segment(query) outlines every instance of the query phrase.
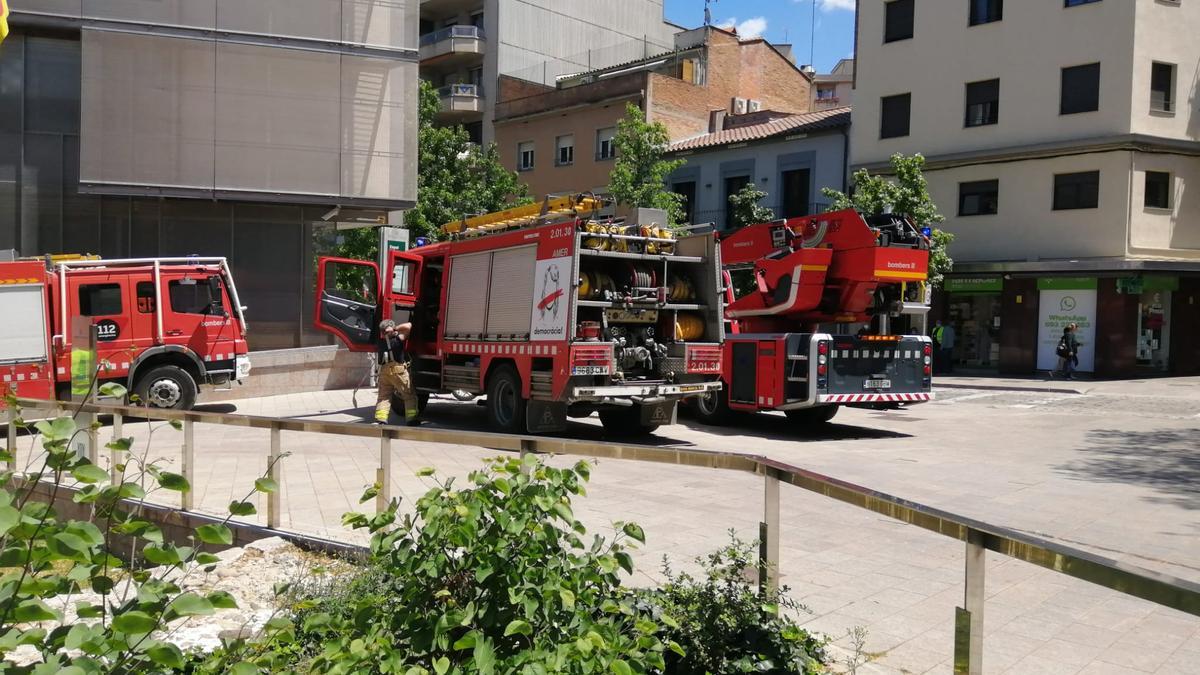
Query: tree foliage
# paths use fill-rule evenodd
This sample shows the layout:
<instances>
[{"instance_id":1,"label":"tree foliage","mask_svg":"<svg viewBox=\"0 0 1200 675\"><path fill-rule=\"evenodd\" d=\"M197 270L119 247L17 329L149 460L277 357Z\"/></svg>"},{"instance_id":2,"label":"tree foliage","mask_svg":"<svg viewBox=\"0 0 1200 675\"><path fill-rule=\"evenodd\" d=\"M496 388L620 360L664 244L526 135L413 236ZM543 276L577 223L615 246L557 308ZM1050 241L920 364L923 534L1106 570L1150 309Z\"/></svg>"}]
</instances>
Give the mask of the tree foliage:
<instances>
[{"instance_id":1,"label":"tree foliage","mask_svg":"<svg viewBox=\"0 0 1200 675\"><path fill-rule=\"evenodd\" d=\"M670 191L666 187L667 178L686 162L682 159L668 160L664 158L670 139L666 127L660 122L647 122L641 109L633 104L627 104L625 116L619 121L614 141L616 156L609 180L609 193L620 204L633 208L654 208L667 210L670 225L678 225L683 217L683 196Z\"/></svg>"},{"instance_id":2,"label":"tree foliage","mask_svg":"<svg viewBox=\"0 0 1200 675\"><path fill-rule=\"evenodd\" d=\"M865 214L874 215L891 212L908 216L918 228L930 227L932 231L930 253L929 282L935 287L940 285L945 274L951 270L954 263L947 250L954 236L934 227L945 220L930 195L923 171L926 159L920 154L908 156L897 154L890 157L892 177L874 176L864 169L853 173L851 195L826 187L822 192L831 201L830 210L854 208Z\"/></svg>"},{"instance_id":3,"label":"tree foliage","mask_svg":"<svg viewBox=\"0 0 1200 675\"><path fill-rule=\"evenodd\" d=\"M405 214L404 223L414 237L423 236L436 241L441 225L458 218L496 211L531 201L527 186L519 180L518 175L502 167L495 143L482 148L471 141L469 134L461 125L439 126L434 121L441 105L436 89L427 81L421 80L419 85L418 172L418 197L416 207ZM337 251L339 255L373 261L378 255L378 233L373 227L348 231Z\"/></svg>"},{"instance_id":4,"label":"tree foliage","mask_svg":"<svg viewBox=\"0 0 1200 675\"><path fill-rule=\"evenodd\" d=\"M768 207L761 205L761 200L768 194L758 189L753 183L749 183L729 198L732 209L730 216L730 220L732 228L738 228L753 224L769 222L775 219L774 211Z\"/></svg>"}]
</instances>

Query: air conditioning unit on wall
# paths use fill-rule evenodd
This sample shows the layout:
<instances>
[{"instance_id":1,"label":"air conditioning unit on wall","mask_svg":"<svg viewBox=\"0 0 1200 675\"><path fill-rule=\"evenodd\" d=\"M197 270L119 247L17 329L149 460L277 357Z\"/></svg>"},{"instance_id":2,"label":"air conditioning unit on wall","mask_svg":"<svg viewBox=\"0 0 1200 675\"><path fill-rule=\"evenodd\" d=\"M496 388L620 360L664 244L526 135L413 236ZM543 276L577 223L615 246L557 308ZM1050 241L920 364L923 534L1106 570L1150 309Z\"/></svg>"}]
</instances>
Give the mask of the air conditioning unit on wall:
<instances>
[{"instance_id":1,"label":"air conditioning unit on wall","mask_svg":"<svg viewBox=\"0 0 1200 675\"><path fill-rule=\"evenodd\" d=\"M748 106L748 102L746 98L733 98L732 111L734 115L746 114Z\"/></svg>"},{"instance_id":2,"label":"air conditioning unit on wall","mask_svg":"<svg viewBox=\"0 0 1200 675\"><path fill-rule=\"evenodd\" d=\"M761 101L757 100L749 100L747 106L747 112L752 113L760 111L762 109L762 105Z\"/></svg>"}]
</instances>

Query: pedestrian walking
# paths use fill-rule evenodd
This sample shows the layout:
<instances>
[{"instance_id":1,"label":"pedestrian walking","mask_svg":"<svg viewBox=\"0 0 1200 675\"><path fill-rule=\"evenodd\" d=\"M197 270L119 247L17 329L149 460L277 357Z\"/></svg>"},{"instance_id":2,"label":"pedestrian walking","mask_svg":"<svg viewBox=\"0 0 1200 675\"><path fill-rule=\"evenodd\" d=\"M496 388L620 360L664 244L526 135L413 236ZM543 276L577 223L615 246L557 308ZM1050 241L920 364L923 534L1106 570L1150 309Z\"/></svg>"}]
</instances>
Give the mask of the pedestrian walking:
<instances>
[{"instance_id":1,"label":"pedestrian walking","mask_svg":"<svg viewBox=\"0 0 1200 675\"><path fill-rule=\"evenodd\" d=\"M944 373L953 373L953 351L956 341L956 335L954 327L949 324L944 324L939 318L936 322L932 337L935 343L937 358L934 365L937 372Z\"/></svg>"},{"instance_id":2,"label":"pedestrian walking","mask_svg":"<svg viewBox=\"0 0 1200 675\"><path fill-rule=\"evenodd\" d=\"M1074 378L1073 374L1078 364L1078 353L1079 343L1075 335L1075 324L1068 324L1064 329L1056 348L1056 354L1058 361L1056 369L1051 372L1051 377L1058 375L1069 380Z\"/></svg>"},{"instance_id":3,"label":"pedestrian walking","mask_svg":"<svg viewBox=\"0 0 1200 675\"><path fill-rule=\"evenodd\" d=\"M379 323L380 335L377 352L380 369L378 379L378 394L374 420L378 424L385 424L389 421L392 405L393 396L398 395L403 402L405 419L408 426L420 425L418 399L412 385L409 367L409 357L407 351L408 338L412 327L410 323L397 324L389 319Z\"/></svg>"}]
</instances>

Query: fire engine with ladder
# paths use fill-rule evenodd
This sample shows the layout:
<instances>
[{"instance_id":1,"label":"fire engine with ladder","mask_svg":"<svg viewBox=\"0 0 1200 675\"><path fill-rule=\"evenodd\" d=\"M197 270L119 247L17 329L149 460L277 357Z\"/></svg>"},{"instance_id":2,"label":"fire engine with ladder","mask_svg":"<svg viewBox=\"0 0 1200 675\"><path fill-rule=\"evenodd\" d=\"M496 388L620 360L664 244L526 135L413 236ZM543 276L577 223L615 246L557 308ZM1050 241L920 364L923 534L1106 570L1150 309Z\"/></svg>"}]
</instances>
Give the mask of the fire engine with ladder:
<instances>
[{"instance_id":1,"label":"fire engine with ladder","mask_svg":"<svg viewBox=\"0 0 1200 675\"><path fill-rule=\"evenodd\" d=\"M840 406L897 407L931 400L932 343L922 327L930 305L926 285L930 240L904 217L885 215L866 218L852 209L747 226L722 237L720 245L728 291L725 315L729 322L723 356L722 389L696 402L697 418L716 425L728 421L732 413L780 410L800 424L821 424L833 418ZM890 327L904 316L919 316L920 335L892 335ZM873 325L875 329L840 335L836 329L855 324Z\"/></svg>"},{"instance_id":2,"label":"fire engine with ladder","mask_svg":"<svg viewBox=\"0 0 1200 675\"><path fill-rule=\"evenodd\" d=\"M598 216L606 204L592 196L576 195L448 223L442 229L445 241L406 251L389 251L383 275L374 262L324 257L319 262L315 326L336 335L352 350L373 351L379 323L384 317L414 324L409 340L412 378L422 404L430 394L464 391L483 396L490 426L509 433L562 431L569 417L585 417L597 411L605 428L615 433L646 433L674 421L678 401L719 390L724 332L722 271L718 242L713 234L677 237L642 216L643 224Z\"/></svg>"},{"instance_id":3,"label":"fire engine with ladder","mask_svg":"<svg viewBox=\"0 0 1200 675\"><path fill-rule=\"evenodd\" d=\"M147 406L186 410L193 406L202 385L229 386L246 378L250 372L245 318L226 259L201 257L103 260L93 256L66 255L0 262L0 315L5 316L0 345L0 392L41 399L67 398L72 385L72 352L91 351L91 334L95 336L94 369L86 373L101 383L116 382L125 386Z\"/></svg>"}]
</instances>

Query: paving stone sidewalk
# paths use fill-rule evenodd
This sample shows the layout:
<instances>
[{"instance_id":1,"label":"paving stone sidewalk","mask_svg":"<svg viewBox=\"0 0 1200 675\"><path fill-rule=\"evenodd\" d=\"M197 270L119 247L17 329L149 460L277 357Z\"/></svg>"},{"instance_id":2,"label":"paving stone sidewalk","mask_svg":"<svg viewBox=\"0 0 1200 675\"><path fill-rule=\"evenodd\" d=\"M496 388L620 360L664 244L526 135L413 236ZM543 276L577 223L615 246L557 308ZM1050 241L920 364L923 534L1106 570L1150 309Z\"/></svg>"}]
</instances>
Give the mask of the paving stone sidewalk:
<instances>
[{"instance_id":1,"label":"paving stone sidewalk","mask_svg":"<svg viewBox=\"0 0 1200 675\"><path fill-rule=\"evenodd\" d=\"M865 652L870 661L858 673L950 673L954 608L962 602L963 547L961 543L800 490L783 487L782 579L811 613L802 617L807 628L831 636L838 659L850 659L848 631L859 625L867 629ZM985 673L1156 673L1161 675L1200 672L1200 619L989 553L985 626ZM752 475L603 459L594 470L588 497L574 508L592 531L606 532L612 520L635 520L644 526L649 542L636 556L637 584L656 584L663 555L678 567L726 542L730 529L746 540L755 538L762 510L762 480ZM363 541L339 526L342 513L356 508L364 487L375 481L379 444L363 439L284 432L283 449L290 454L281 465L283 528L334 539ZM197 455L195 494L198 510L221 514L230 501L243 498L265 469L269 437L265 430L197 425L195 432ZM420 443L393 443L394 491L407 503L431 486L415 473L425 465L461 479L498 452L480 448ZM352 406L349 392L323 392L239 401L226 407L247 414L282 415L348 420L363 413ZM138 438L137 452L179 465L181 434L167 425L126 425L125 433ZM549 461L566 465L576 460L560 457ZM158 494L155 499L170 504L170 495ZM258 503L261 523L266 503Z\"/></svg>"}]
</instances>

